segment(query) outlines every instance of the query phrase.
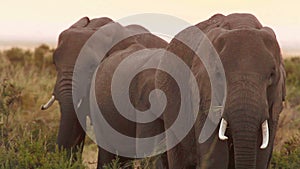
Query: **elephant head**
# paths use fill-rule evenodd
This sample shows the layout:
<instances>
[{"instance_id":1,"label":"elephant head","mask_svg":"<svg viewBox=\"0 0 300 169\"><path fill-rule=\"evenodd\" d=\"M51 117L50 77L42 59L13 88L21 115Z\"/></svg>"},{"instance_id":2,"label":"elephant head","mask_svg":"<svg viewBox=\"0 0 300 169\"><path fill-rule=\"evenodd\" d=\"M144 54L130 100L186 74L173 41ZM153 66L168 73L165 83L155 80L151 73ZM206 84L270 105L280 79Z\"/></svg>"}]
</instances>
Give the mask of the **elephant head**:
<instances>
[{"instance_id":1,"label":"elephant head","mask_svg":"<svg viewBox=\"0 0 300 169\"><path fill-rule=\"evenodd\" d=\"M282 103L285 96L285 72L280 49L274 32L269 27L263 27L257 19L253 15L247 14L233 14L226 16L218 14L207 20L196 25L207 37L211 42L219 56L224 68L227 84L227 95L223 114L215 117L207 113L212 100L211 85L209 77L205 66L190 48L178 40L174 39L169 44L167 49L178 56L189 66L197 80L200 96L200 103L199 114L193 129L180 144L168 152L168 157L169 165L175 168L186 168L197 165L201 168L215 168L258 169L267 168L271 157L277 122L283 107ZM210 118L220 118L221 123L218 128L212 133L213 135L204 143L198 143L194 137L198 138L206 120L213 122ZM166 87L169 80L161 75L160 79L164 79ZM167 116L165 121L173 117ZM168 87L173 88L170 84Z\"/></svg>"},{"instance_id":2,"label":"elephant head","mask_svg":"<svg viewBox=\"0 0 300 169\"><path fill-rule=\"evenodd\" d=\"M85 43L94 32L99 28L108 23L112 22L112 20L108 18L101 18L90 20L86 16L74 24L68 29L64 31L60 34L57 48L53 55L53 61L56 67L57 75L56 83L54 87L54 91L52 96L48 103L42 106L42 109L46 109L51 106L56 99L60 103L61 117L59 131L57 141L59 147L67 150L70 156L71 148L73 152L82 151L82 148L85 136L85 133L77 118L72 98L72 80L74 67L78 56L81 49Z\"/></svg>"},{"instance_id":3,"label":"elephant head","mask_svg":"<svg viewBox=\"0 0 300 169\"><path fill-rule=\"evenodd\" d=\"M280 112L282 111L285 94L285 72L279 46L274 32L269 27L262 27L254 16L246 14L233 14L223 18L222 24L213 30L210 30L207 34L218 52L223 64L226 75L227 83L227 98L224 111L220 125L218 134L220 140L227 140L227 144L233 144L233 152L230 157L234 163L228 165L234 165L236 169L245 168L267 168L271 157L276 128Z\"/></svg>"},{"instance_id":4,"label":"elephant head","mask_svg":"<svg viewBox=\"0 0 300 169\"><path fill-rule=\"evenodd\" d=\"M71 152L75 152L82 151L85 135L84 126L85 128L85 123L79 115L84 118L89 115L89 89L85 89L90 87L90 81L94 72L99 63L110 72L113 70L115 64L107 63L111 60L119 60L123 56L119 53L127 53L130 46L137 46L141 49L148 48L162 48L166 46L167 42L150 33L148 30L138 25L129 25L124 27L118 23L114 23L110 18L101 18L90 20L86 17L85 17L60 34L59 39L58 46L53 56L53 60L57 71L57 78L52 97L46 104L42 106L42 110L49 108L55 100L59 101L61 113L61 118L57 142L60 148L66 149L70 155ZM89 56L82 56L86 58L81 58L80 53L88 40L93 39L93 37L100 41L91 43L96 46L96 49L100 49L100 53L104 53L104 56L94 55L98 58L89 58ZM111 153L100 147L99 146L98 164L98 168L110 162L115 158L115 154ZM127 131L129 127L116 118L112 120L118 121L117 126ZM82 83L86 84L85 85L83 90L79 90L81 98L77 99L77 95L73 93L78 87L82 88ZM75 62L82 59L88 60L88 64L79 65ZM103 33L100 40L98 36L92 36L100 28L104 28L99 31ZM110 81L100 77L99 83L107 83ZM129 159L120 157L120 163ZM84 80L80 79L77 79L78 75L85 78ZM113 111L112 107L106 107L110 112ZM109 74L103 73L103 77L109 77ZM108 85L98 85L102 87L111 87ZM88 65L91 61L93 65ZM103 93L108 92L108 89ZM97 94L102 94L99 91ZM96 43L101 42L100 45ZM109 98L107 95L105 99ZM101 96L106 96L105 94Z\"/></svg>"}]
</instances>

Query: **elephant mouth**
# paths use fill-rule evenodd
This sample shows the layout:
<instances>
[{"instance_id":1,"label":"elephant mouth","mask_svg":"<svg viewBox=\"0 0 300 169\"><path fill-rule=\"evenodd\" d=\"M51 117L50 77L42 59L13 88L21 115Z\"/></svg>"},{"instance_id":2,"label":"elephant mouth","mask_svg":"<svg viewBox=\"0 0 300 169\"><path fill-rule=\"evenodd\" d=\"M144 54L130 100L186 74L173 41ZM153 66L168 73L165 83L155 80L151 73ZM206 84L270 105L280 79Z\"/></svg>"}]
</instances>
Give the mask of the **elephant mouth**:
<instances>
[{"instance_id":1,"label":"elephant mouth","mask_svg":"<svg viewBox=\"0 0 300 169\"><path fill-rule=\"evenodd\" d=\"M269 141L269 131L268 120L265 120L261 125L262 141L260 148L261 149L266 149L268 147ZM225 135L229 133L227 132L226 132L229 128L228 122L223 118L222 118L219 129L218 135L220 140L228 140L228 136Z\"/></svg>"}]
</instances>

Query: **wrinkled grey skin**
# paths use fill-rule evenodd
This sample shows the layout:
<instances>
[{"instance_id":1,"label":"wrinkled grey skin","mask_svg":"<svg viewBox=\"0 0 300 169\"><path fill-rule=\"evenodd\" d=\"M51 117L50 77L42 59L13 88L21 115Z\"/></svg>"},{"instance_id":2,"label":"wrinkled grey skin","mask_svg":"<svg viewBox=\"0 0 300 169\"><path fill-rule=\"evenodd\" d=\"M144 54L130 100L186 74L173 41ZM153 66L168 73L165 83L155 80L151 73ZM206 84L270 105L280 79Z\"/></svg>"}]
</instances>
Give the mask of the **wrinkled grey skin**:
<instances>
[{"instance_id":1,"label":"wrinkled grey skin","mask_svg":"<svg viewBox=\"0 0 300 169\"><path fill-rule=\"evenodd\" d=\"M82 152L85 137L85 133L78 120L74 108L72 97L72 77L75 63L81 49L85 43L93 33L103 26L113 21L108 18L101 18L90 20L86 17L85 17L60 34L58 45L53 57L57 72L57 79L54 91L55 98L59 101L61 112L61 119L57 142L60 148L65 148L69 153L74 152ZM165 48L168 43L150 33L148 34L137 35L121 41L110 50L101 64L96 80L96 93L98 101L98 104L101 108L103 115L107 114L110 116L106 119L113 127L130 136L136 137L136 135L140 135L137 128L141 128L141 130L146 131L144 127L136 127L137 125L127 120L117 112L114 107L111 98L110 89L106 91L106 88L110 88L111 77L118 63L126 56L136 51L147 48ZM117 156L99 147L98 162L98 168L102 168L103 165L109 163ZM123 29L129 29L132 31L145 31L145 28L137 25L129 25ZM155 76L149 76L152 78L148 78L145 76L137 76L141 79L132 83L146 83L147 79L151 80ZM139 90L137 95L132 96L137 104L143 89L137 87L131 90ZM88 108L87 101L84 100L80 107ZM127 158L120 157L120 163L127 162ZM89 111L88 109L83 109L86 111L86 115L88 115ZM113 35L107 34L107 36L115 36ZM159 125L164 125L161 121ZM104 91L101 87L105 88Z\"/></svg>"},{"instance_id":2,"label":"wrinkled grey skin","mask_svg":"<svg viewBox=\"0 0 300 169\"><path fill-rule=\"evenodd\" d=\"M56 67L57 73L57 78L53 94L60 104L61 116L59 131L58 135L57 142L60 148L65 148L70 156L71 150L75 153L79 151L82 152L85 137L85 133L80 124L77 118L76 113L74 109L72 97L72 80L73 72L76 60L80 51L82 47L88 39L97 29L106 24L113 21L108 18L102 18L91 20L89 20L86 16L74 24L68 29L64 31L60 34L59 39L58 45L53 56L53 60Z\"/></svg>"},{"instance_id":3,"label":"wrinkled grey skin","mask_svg":"<svg viewBox=\"0 0 300 169\"><path fill-rule=\"evenodd\" d=\"M191 50L175 39L168 45L167 49L182 58L195 74L199 87L201 101L199 113L195 126L180 144L167 152L169 169L210 168L235 168L260 169L267 168L271 157L274 138L279 115L282 109L282 104L285 94L285 73L279 47L274 32L269 28L263 27L254 16L245 14L234 14L227 16L218 14L208 20L195 25L207 35L219 54L224 67L227 79L228 94L223 117L229 124L226 134L230 139L226 141L218 140L217 129L209 140L202 144L198 144L198 138L207 115L210 102L210 85L207 73L202 63ZM118 114L113 104L110 92L110 85L113 72L117 66L125 57L134 52L146 48L164 48L168 43L158 38L151 35L134 37L120 43L109 52L97 73L96 84L96 93L98 104L107 121L120 132L129 136L146 137L155 135L167 129L174 121L180 105L180 93L175 81L165 73L157 70L149 70L141 73L131 82L130 95L132 103L139 110L149 109L150 105L148 98L150 91L155 88L163 90L168 98L168 102L163 116L148 124L134 124ZM57 144L69 150L75 147L74 151L81 151L85 134L77 119L72 102L72 74L77 57L81 48L88 38L100 27L112 21L107 18L100 18L91 21L87 18L83 18L60 35L58 47L54 55L54 61L58 73L54 93L60 104L62 115ZM267 149L261 150L259 147L262 141L261 130L261 123L267 118L270 130L270 141ZM98 167L113 160L115 155L99 148ZM128 160L121 157L121 161Z\"/></svg>"},{"instance_id":4,"label":"wrinkled grey skin","mask_svg":"<svg viewBox=\"0 0 300 169\"><path fill-rule=\"evenodd\" d=\"M100 64L96 76L95 85L95 91L98 105L101 109L101 112L105 119L114 129L123 134L134 138L139 137L145 137L152 136L164 131L162 118L160 118L152 122L145 124L137 123L130 121L121 115L119 111L116 108L112 98L112 81L115 71L123 60L130 55L140 50L147 49L154 49L165 48L168 43L160 38L150 33L133 36L124 40L119 43L109 51L106 57ZM146 70L136 75L130 83L129 97L134 107L142 111L149 109L150 105L148 98L150 92L155 88L154 84L155 70ZM104 148L99 148L98 164L102 165L111 162L111 160L115 159L115 154L107 152ZM133 64L137 64L142 65L147 63L151 56L144 57L144 55L135 60ZM162 160L158 160L157 168L162 168L167 164L163 154L162 156ZM126 28L133 30L142 28L139 26L136 25L132 26L127 26ZM128 161L129 159L121 157L120 162ZM114 35L106 34L106 36L112 36Z\"/></svg>"},{"instance_id":5,"label":"wrinkled grey skin","mask_svg":"<svg viewBox=\"0 0 300 169\"><path fill-rule=\"evenodd\" d=\"M198 82L200 94L200 108L198 117L193 128L181 143L167 152L169 169L192 169L196 168L223 169L267 169L270 161L279 115L283 107L282 103L285 96L285 72L279 46L274 33L270 28L262 26L258 20L252 15L248 14L233 14L226 16L218 14L207 20L196 25L200 29L207 35L216 49L221 59L225 71L227 82L227 98L223 117L228 123L228 127L225 134L230 138L225 141L221 141L218 137L218 128L208 140L202 144L198 144L198 137L206 119L211 98L210 83L207 72L202 63L187 46L174 39L170 43L166 49L176 54L191 68ZM164 117L165 127L170 126L176 115L174 112L178 112L180 102L178 92L178 88L174 87L172 79L165 75L157 73L156 77L157 85L167 92L172 97L167 101L171 101L173 106L168 110ZM267 149L260 149L262 139L261 124L267 119L270 131L270 140Z\"/></svg>"}]
</instances>

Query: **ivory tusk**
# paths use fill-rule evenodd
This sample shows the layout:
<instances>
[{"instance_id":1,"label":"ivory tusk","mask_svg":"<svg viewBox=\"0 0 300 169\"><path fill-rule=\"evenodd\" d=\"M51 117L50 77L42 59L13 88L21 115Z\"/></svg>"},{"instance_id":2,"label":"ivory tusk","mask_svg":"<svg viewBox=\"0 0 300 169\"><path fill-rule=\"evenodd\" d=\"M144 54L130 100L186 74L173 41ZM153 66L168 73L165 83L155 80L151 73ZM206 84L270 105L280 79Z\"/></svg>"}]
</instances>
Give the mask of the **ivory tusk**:
<instances>
[{"instance_id":1,"label":"ivory tusk","mask_svg":"<svg viewBox=\"0 0 300 169\"><path fill-rule=\"evenodd\" d=\"M222 118L219 130L219 139L222 140L227 140L228 138L229 137L225 136L226 129L228 124L226 120L223 118Z\"/></svg>"},{"instance_id":2,"label":"ivory tusk","mask_svg":"<svg viewBox=\"0 0 300 169\"><path fill-rule=\"evenodd\" d=\"M269 131L268 122L266 119L262 124L262 146L261 144L260 148L263 149L267 148L269 141Z\"/></svg>"},{"instance_id":3,"label":"ivory tusk","mask_svg":"<svg viewBox=\"0 0 300 169\"><path fill-rule=\"evenodd\" d=\"M77 105L77 109L81 106L82 100L83 99L80 99Z\"/></svg>"},{"instance_id":4,"label":"ivory tusk","mask_svg":"<svg viewBox=\"0 0 300 169\"><path fill-rule=\"evenodd\" d=\"M55 100L55 96L53 94L52 96L47 103L41 106L41 110L45 110L52 106Z\"/></svg>"}]
</instances>

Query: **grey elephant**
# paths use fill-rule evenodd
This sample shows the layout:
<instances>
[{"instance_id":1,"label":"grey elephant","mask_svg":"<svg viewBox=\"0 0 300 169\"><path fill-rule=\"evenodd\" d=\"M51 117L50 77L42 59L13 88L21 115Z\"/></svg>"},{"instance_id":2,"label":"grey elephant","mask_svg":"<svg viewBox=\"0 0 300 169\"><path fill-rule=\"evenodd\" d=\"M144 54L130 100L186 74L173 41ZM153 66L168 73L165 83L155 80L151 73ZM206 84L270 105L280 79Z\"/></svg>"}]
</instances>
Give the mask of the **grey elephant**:
<instances>
[{"instance_id":1,"label":"grey elephant","mask_svg":"<svg viewBox=\"0 0 300 169\"><path fill-rule=\"evenodd\" d=\"M117 110L113 103L110 90L113 72L117 68L119 63L130 54L145 48L164 48L180 57L192 71L196 78L201 99L199 113L193 128L181 142L167 152L168 168L173 169L206 168L267 168L271 157L273 145L279 114L282 109L282 104L285 94L285 73L279 46L274 33L270 28L263 27L253 15L247 14L234 14L226 16L218 14L203 22L195 25L206 34L217 51L223 64L227 80L227 98L222 119L218 128L206 142L200 144L197 139L206 119L212 118L207 115L211 99L211 85L205 67L192 50L175 38L168 44L164 41L152 35L133 38L122 42L111 50L101 64L101 68L97 71L95 84L101 84L95 88L98 106L102 108L102 112L110 124L120 132L126 135L134 137L146 137L158 134L169 128L176 119L176 114L180 107L180 92L175 80L165 72L157 70L151 70L143 71L134 78L130 87L130 100L137 109L142 111L150 108L149 96L152 90L157 88L165 92L168 101L163 114L156 120L148 124L135 124L119 115ZM84 18L60 35L59 46L54 55L54 61L57 67L58 73L57 86L62 83L61 87L55 87L55 95L44 108L48 107L56 97L61 104L62 117L58 142L62 146L69 149L82 144L85 135L76 116L72 100L71 83L73 68L79 52L82 46L96 29L112 21L105 18L90 21ZM98 163L100 167L114 158L115 154L100 148ZM81 106L85 104L87 99L83 99ZM149 55L144 61L147 63ZM59 95L69 96L63 98ZM128 160L124 157L123 161Z\"/></svg>"},{"instance_id":2,"label":"grey elephant","mask_svg":"<svg viewBox=\"0 0 300 169\"><path fill-rule=\"evenodd\" d=\"M89 90L84 94L87 96L80 100L80 106L76 103L73 102L72 87L77 86L76 82L72 82L75 64L78 58L80 51L89 38L98 30L104 26L116 23L107 17L90 20L86 16L74 24L68 29L64 31L60 34L57 48L54 53L53 59L57 72L57 78L52 98L41 108L44 110L50 107L56 99L58 100L61 112L61 117L57 143L59 147L67 150L69 155L79 152L81 153L83 149L84 141L86 135L84 130L85 122L80 121L75 111L75 107L80 113L84 120L86 116L89 116L89 104L88 106ZM117 23L119 33L129 31L134 32L141 31L145 33L129 37L121 41L110 49L101 63L103 69L99 70L98 77L96 80L100 87L108 88L110 85L110 80L107 79L115 69L118 63L125 57L130 54L142 49L160 48L164 48L167 46L167 42L160 38L152 34L142 27L137 25L131 25L124 27ZM107 120L112 122L111 124L117 129L129 136L136 137L136 125L129 121L124 120L124 117L115 113L117 112L111 104L111 97L109 91L96 88L98 97L99 94L99 106L103 106L103 114L108 114ZM109 152L99 146L98 161L98 168L102 168L102 166L111 162L116 158L116 153ZM113 26L107 30L105 40L108 44L114 37L116 31ZM120 157L120 161L123 165L130 158ZM93 74L87 69L85 75L91 78ZM89 86L91 84L87 82Z\"/></svg>"},{"instance_id":3,"label":"grey elephant","mask_svg":"<svg viewBox=\"0 0 300 169\"><path fill-rule=\"evenodd\" d=\"M197 80L200 97L200 104L199 113L194 126L185 138L176 146L167 152L169 169L185 169L200 168L223 169L267 169L270 162L279 115L283 107L282 103L285 97L285 72L280 49L275 34L271 28L263 27L256 17L250 14L233 14L226 16L220 14L216 14L209 19L196 25L194 25L205 33L218 53L224 68L227 82L227 98L225 103L224 112L220 120L219 126L212 134L208 140L200 144L198 140L200 133L205 121L208 117L208 111L211 99L211 86L208 74L202 62L189 47L184 44L177 39L173 39L168 46L167 50L174 53L178 56L189 66ZM173 97L169 98L173 105L164 116L165 127L171 125L179 108L180 102L178 98L178 88L173 83L173 79L166 75L158 73L155 78L157 82L156 86L161 88Z\"/></svg>"}]
</instances>

